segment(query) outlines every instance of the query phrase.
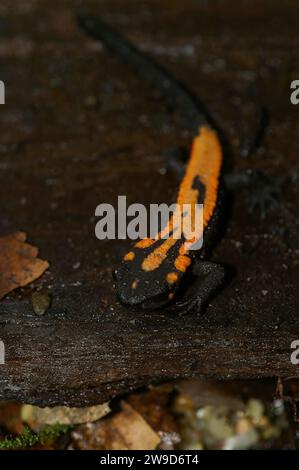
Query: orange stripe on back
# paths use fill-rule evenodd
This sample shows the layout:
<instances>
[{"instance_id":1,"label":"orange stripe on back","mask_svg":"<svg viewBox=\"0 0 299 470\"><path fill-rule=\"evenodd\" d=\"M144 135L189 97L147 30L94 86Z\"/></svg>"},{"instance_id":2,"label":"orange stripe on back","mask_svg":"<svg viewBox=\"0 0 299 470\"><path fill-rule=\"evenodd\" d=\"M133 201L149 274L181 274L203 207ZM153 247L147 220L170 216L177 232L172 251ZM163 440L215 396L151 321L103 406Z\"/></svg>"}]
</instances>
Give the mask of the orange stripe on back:
<instances>
[{"instance_id":1,"label":"orange stripe on back","mask_svg":"<svg viewBox=\"0 0 299 470\"><path fill-rule=\"evenodd\" d=\"M199 134L193 141L190 159L188 163L186 171L180 186L177 201L178 206L181 208L181 214L183 214L183 204L189 204L194 207L200 199L199 189L193 188L194 179L198 176L205 189L205 195L203 205L203 230L206 228L214 212L217 202L218 189L222 160L222 149L216 132L207 126L202 126L199 130ZM166 258L169 250L178 240L170 236L144 259L142 265L142 269L146 271L151 271L157 269ZM184 271L187 267L189 263L189 258L182 255L187 254L191 244L194 244L202 237L203 233L198 233L188 245L188 240L180 250L180 262L178 262L178 269ZM149 247L168 233L173 229L173 218L172 216L164 230L157 235L156 240L147 239L139 241L135 246L141 248ZM193 209L191 212L191 227L195 227L195 217L196 213Z\"/></svg>"},{"instance_id":2,"label":"orange stripe on back","mask_svg":"<svg viewBox=\"0 0 299 470\"><path fill-rule=\"evenodd\" d=\"M198 190L192 188L194 178L198 175L205 188L205 195L203 213L203 220L204 230L212 216L217 202L218 189L222 160L222 149L216 132L206 126L202 126L199 131L199 134L193 141L190 159L184 176L180 186L177 203L181 205L184 204L196 204L200 196Z\"/></svg>"}]
</instances>

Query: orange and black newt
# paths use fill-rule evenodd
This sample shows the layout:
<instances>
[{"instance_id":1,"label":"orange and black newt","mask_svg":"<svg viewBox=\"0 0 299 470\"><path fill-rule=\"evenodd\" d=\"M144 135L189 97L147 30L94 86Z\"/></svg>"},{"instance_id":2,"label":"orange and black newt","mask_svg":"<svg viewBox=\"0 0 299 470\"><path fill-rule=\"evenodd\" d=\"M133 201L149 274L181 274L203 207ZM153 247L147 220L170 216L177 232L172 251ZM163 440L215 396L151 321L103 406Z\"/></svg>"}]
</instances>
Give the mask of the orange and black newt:
<instances>
[{"instance_id":1,"label":"orange and black newt","mask_svg":"<svg viewBox=\"0 0 299 470\"><path fill-rule=\"evenodd\" d=\"M202 103L197 100L179 83L162 68L147 57L97 18L82 15L78 21L82 28L95 38L100 40L111 50L117 54L144 78L154 84L171 103L178 108L185 118L188 127L194 134L191 154L179 187L177 202L178 208L185 204L203 204L203 233L198 233L194 240L187 240L183 237L178 239L172 236L164 239L162 235L167 230L170 234L174 229L174 216L170 218L166 227L153 239L148 238L138 241L123 258L120 265L115 271L118 296L124 304L139 305L145 308L159 308L171 303L182 308L183 313L195 308L199 310L213 292L224 282L224 267L201 259L202 250L190 250L190 246L203 237L205 247L213 234L219 218L219 207L224 179L222 175L223 152L219 136L207 115ZM226 178L231 187L246 184L257 178L252 172L234 176ZM180 295L186 279L190 273L193 280L193 295L188 295L187 299L179 302ZM195 218L195 210L191 216Z\"/></svg>"},{"instance_id":2,"label":"orange and black newt","mask_svg":"<svg viewBox=\"0 0 299 470\"><path fill-rule=\"evenodd\" d=\"M224 278L224 270L222 266L198 259L198 250L192 249L214 225L219 189L222 160L222 149L216 132L207 126L201 126L192 146L191 155L178 191L177 206L180 210L178 215L184 219L183 205L190 204L191 212L191 226L194 225L195 210L192 210L195 204L203 204L203 232L198 232L192 240L187 240L183 235L177 239L173 235L175 224L175 212L171 217L165 228L154 238L146 238L137 242L129 252L124 255L121 265L115 270L115 275L118 285L118 294L123 303L138 304L148 308L157 308L176 300L180 293L184 278L191 272L196 275L196 294L186 301L175 305L182 307L184 312L196 306L200 308L201 304L205 302L209 296L222 282ZM165 233L170 234L169 238L162 238Z\"/></svg>"}]
</instances>

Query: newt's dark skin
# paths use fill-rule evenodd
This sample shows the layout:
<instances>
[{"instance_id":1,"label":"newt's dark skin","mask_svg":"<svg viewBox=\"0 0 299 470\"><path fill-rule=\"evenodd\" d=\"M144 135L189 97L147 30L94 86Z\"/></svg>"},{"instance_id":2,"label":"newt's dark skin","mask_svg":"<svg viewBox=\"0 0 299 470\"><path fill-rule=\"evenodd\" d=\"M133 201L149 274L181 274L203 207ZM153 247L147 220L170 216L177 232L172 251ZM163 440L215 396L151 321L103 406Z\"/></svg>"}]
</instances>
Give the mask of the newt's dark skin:
<instances>
[{"instance_id":1,"label":"newt's dark skin","mask_svg":"<svg viewBox=\"0 0 299 470\"><path fill-rule=\"evenodd\" d=\"M223 284L225 274L222 266L201 259L203 250L193 250L189 248L203 239L205 249L214 235L221 210L220 205L223 186L236 187L263 182L264 177L259 174L251 172L222 176L223 153L221 143L217 133L201 103L194 99L184 87L159 66L153 62L97 18L82 16L78 20L82 28L95 38L101 40L107 47L118 55L144 78L155 85L161 92L181 113L185 118L188 129L192 131L194 136L190 158L185 168L176 161L175 166L181 178L177 199L178 206L185 204L203 204L203 233L199 233L191 242L182 237L178 240L172 237L162 238L164 231L171 232L174 227L173 217L169 220L167 225L155 239L145 239L138 241L124 257L115 273L118 295L122 303L152 309L160 308L170 304L184 313L194 309L198 312L215 290ZM187 279L192 279L193 283L192 288L193 294L179 300ZM270 190L261 197L271 199Z\"/></svg>"}]
</instances>

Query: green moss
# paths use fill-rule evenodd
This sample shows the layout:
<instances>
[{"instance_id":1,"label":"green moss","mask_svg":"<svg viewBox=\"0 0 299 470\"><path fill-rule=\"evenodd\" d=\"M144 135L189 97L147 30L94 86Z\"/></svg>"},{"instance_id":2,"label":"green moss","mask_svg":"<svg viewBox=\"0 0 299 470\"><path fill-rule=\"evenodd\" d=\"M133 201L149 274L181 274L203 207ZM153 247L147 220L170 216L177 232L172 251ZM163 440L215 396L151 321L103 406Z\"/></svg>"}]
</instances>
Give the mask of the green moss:
<instances>
[{"instance_id":1,"label":"green moss","mask_svg":"<svg viewBox=\"0 0 299 470\"><path fill-rule=\"evenodd\" d=\"M43 444L60 436L66 433L71 430L71 426L63 425L58 423L52 426L47 426L41 429L38 433L34 433L29 427L25 428L22 434L17 437L9 439L7 438L1 441L0 442L0 449L10 449L25 448L33 446L37 444Z\"/></svg>"}]
</instances>

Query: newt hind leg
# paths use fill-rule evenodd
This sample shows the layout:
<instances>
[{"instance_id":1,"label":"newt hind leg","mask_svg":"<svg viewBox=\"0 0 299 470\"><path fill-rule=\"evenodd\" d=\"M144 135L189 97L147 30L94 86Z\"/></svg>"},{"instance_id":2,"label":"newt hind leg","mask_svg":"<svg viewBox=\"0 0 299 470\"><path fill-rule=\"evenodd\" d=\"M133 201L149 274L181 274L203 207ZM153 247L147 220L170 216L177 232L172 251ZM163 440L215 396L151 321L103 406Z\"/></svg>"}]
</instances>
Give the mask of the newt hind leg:
<instances>
[{"instance_id":1,"label":"newt hind leg","mask_svg":"<svg viewBox=\"0 0 299 470\"><path fill-rule=\"evenodd\" d=\"M247 198L247 202L250 212L257 210L260 212L262 218L264 218L268 211L272 210L273 208L277 207L280 190L279 186L275 180L270 178L262 172L257 170L248 170L246 171L237 171L225 174L223 179L226 188L230 191L235 191L244 188L249 189L249 194Z\"/></svg>"}]
</instances>

